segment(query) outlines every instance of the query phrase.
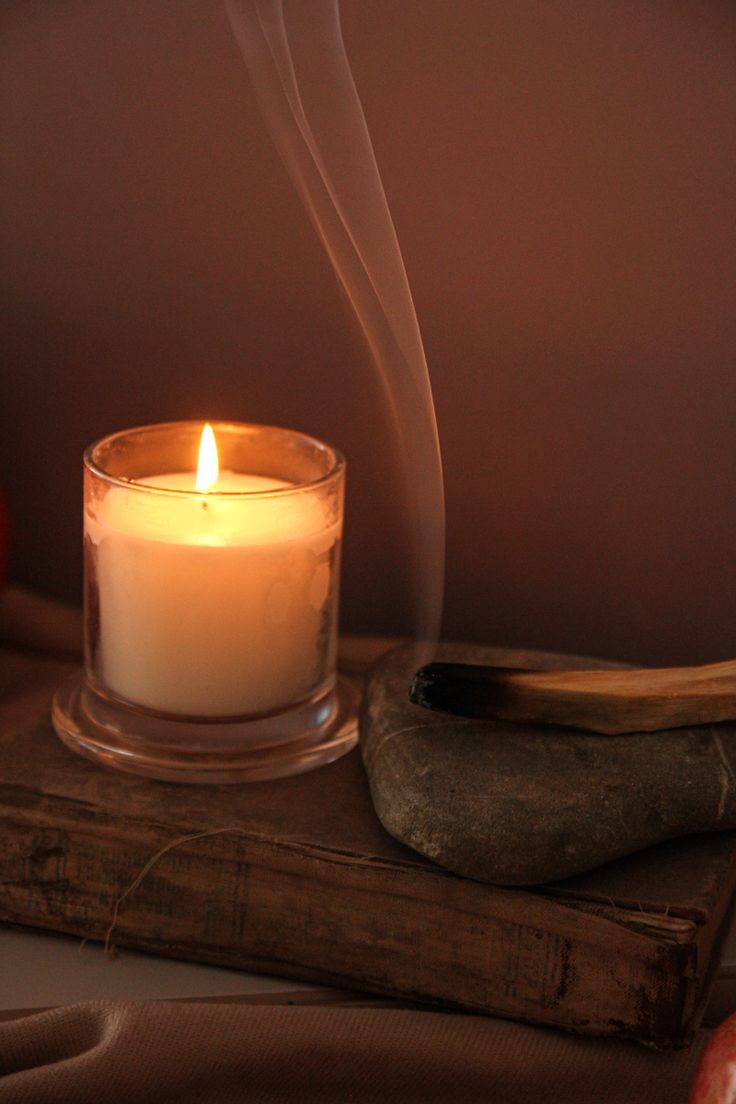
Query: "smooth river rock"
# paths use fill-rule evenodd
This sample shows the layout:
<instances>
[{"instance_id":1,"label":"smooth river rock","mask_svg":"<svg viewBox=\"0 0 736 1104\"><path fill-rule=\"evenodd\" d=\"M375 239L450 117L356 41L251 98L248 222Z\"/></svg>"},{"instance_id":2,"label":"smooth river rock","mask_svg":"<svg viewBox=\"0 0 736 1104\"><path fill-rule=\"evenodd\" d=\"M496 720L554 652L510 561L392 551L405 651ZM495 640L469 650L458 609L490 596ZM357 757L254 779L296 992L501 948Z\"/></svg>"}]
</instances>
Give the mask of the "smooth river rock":
<instances>
[{"instance_id":1,"label":"smooth river rock","mask_svg":"<svg viewBox=\"0 0 736 1104\"><path fill-rule=\"evenodd\" d=\"M376 811L387 832L432 860L459 874L500 885L533 885L565 878L664 840L693 833L736 827L736 723L615 736L491 721L475 721L434 712L412 704L407 696L413 674L425 659L408 647L390 652L379 661L368 680L361 715L361 748ZM581 658L480 646L441 645L434 659L536 669L590 668L614 665Z\"/></svg>"}]
</instances>

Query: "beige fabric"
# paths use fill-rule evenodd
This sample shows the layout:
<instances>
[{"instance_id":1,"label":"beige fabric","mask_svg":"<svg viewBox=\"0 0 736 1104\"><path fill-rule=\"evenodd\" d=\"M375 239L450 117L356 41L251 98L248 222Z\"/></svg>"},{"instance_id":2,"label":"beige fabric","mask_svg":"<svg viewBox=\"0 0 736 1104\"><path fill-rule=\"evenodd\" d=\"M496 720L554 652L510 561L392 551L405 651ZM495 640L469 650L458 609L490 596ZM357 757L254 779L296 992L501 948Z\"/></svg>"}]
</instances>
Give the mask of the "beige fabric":
<instances>
[{"instance_id":1,"label":"beige fabric","mask_svg":"<svg viewBox=\"0 0 736 1104\"><path fill-rule=\"evenodd\" d=\"M123 1104L155 1101L159 1104L333 1104L434 1104L537 1104L684 1104L704 1034L686 1053L657 1053L617 1041L589 1040L488 1018L420 1011L310 1007L253 1007L216 1004L89 1002L0 1025L0 1104Z\"/></svg>"}]
</instances>

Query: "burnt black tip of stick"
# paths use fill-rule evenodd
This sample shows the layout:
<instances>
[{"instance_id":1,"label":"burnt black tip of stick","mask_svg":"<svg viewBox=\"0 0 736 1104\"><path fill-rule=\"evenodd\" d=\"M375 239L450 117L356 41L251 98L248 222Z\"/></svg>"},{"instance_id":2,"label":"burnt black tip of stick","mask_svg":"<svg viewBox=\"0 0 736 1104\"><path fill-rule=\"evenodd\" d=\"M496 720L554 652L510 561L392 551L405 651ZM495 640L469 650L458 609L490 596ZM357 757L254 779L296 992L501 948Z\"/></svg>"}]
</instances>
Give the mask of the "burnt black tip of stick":
<instances>
[{"instance_id":1,"label":"burnt black tip of stick","mask_svg":"<svg viewBox=\"0 0 736 1104\"><path fill-rule=\"evenodd\" d=\"M514 673L519 669L490 666L442 662L435 662L421 668L416 672L410 688L409 695L411 702L421 707L474 718L492 718L500 706L508 699L509 689L505 679L508 674Z\"/></svg>"}]
</instances>

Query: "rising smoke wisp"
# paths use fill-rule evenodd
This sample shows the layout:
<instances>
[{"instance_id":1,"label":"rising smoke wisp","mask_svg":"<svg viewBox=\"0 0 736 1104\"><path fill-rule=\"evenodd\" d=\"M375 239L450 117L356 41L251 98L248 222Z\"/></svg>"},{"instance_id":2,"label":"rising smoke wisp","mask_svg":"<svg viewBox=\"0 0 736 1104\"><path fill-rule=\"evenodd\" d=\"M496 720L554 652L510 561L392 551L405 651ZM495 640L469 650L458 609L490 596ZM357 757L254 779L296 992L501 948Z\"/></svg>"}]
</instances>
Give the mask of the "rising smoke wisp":
<instances>
[{"instance_id":1,"label":"rising smoke wisp","mask_svg":"<svg viewBox=\"0 0 736 1104\"><path fill-rule=\"evenodd\" d=\"M407 277L364 116L343 44L337 0L224 0L234 32L244 57L264 121L352 306L371 353L388 406L396 441L400 443L403 470L399 474L408 525L413 633L418 642L431 644L438 638L442 611L445 531L442 468L432 394L422 342Z\"/></svg>"}]
</instances>

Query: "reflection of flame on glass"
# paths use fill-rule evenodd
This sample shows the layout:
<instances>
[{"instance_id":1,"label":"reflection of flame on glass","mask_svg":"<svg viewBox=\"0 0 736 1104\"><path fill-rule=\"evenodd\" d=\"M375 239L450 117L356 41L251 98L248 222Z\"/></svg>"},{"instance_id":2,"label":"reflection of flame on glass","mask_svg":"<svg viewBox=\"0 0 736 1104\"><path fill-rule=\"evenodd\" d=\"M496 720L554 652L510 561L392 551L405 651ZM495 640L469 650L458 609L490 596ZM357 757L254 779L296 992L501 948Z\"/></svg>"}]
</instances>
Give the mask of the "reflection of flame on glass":
<instances>
[{"instance_id":1,"label":"reflection of flame on glass","mask_svg":"<svg viewBox=\"0 0 736 1104\"><path fill-rule=\"evenodd\" d=\"M195 486L197 492L206 493L214 488L219 475L218 452L215 437L211 426L208 422L203 428L200 441L198 465Z\"/></svg>"},{"instance_id":2,"label":"reflection of flame on glass","mask_svg":"<svg viewBox=\"0 0 736 1104\"><path fill-rule=\"evenodd\" d=\"M233 29L244 56L264 119L354 310L380 376L402 458L403 497L406 514L415 639L430 643L437 639L441 615L444 571L444 506L441 463L433 403L422 343L401 255L362 110L342 42L337 0L225 0Z\"/></svg>"}]
</instances>

